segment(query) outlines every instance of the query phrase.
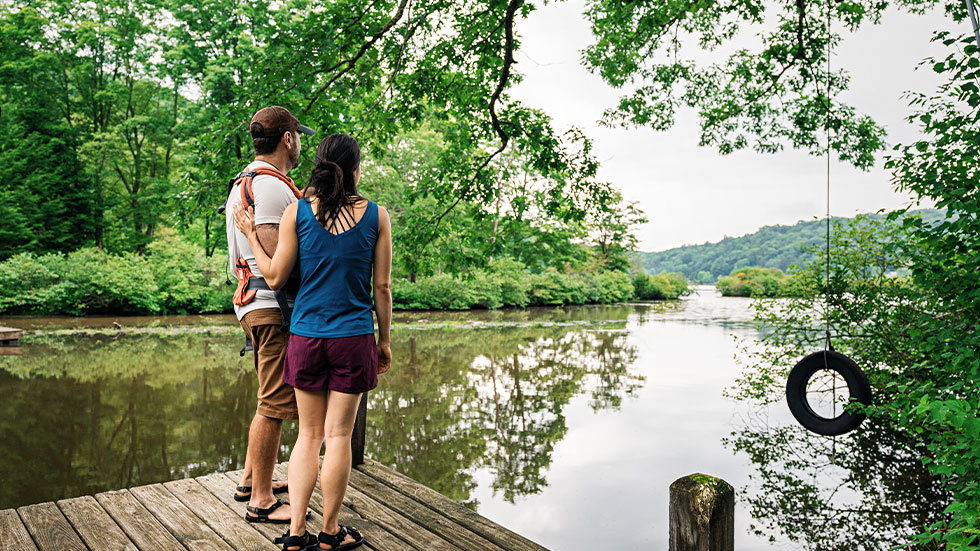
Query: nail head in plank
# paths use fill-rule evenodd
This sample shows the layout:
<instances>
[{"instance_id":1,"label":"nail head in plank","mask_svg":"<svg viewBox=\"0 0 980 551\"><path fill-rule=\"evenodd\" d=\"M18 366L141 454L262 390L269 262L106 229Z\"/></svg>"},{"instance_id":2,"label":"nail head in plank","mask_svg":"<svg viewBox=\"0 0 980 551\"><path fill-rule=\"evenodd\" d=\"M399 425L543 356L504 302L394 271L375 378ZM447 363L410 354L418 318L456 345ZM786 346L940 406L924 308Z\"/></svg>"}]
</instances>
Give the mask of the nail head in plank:
<instances>
[{"instance_id":1,"label":"nail head in plank","mask_svg":"<svg viewBox=\"0 0 980 551\"><path fill-rule=\"evenodd\" d=\"M198 551L228 551L232 548L226 543L190 510L160 484L152 484L133 488L129 491L186 547Z\"/></svg>"},{"instance_id":2,"label":"nail head in plank","mask_svg":"<svg viewBox=\"0 0 980 551\"><path fill-rule=\"evenodd\" d=\"M452 520L506 549L514 551L547 551L545 548L498 524L410 478L369 458L365 458L365 463L357 467L357 470L391 486L409 497L435 508Z\"/></svg>"},{"instance_id":3,"label":"nail head in plank","mask_svg":"<svg viewBox=\"0 0 980 551\"><path fill-rule=\"evenodd\" d=\"M0 545L0 551L37 551L37 547L31 537L28 531L15 510L11 509L0 510Z\"/></svg>"},{"instance_id":4,"label":"nail head in plank","mask_svg":"<svg viewBox=\"0 0 980 551\"><path fill-rule=\"evenodd\" d=\"M95 499L117 523L123 531L140 550L145 551L164 549L184 549L180 543L128 490L117 490L96 494Z\"/></svg>"},{"instance_id":5,"label":"nail head in plank","mask_svg":"<svg viewBox=\"0 0 980 551\"><path fill-rule=\"evenodd\" d=\"M194 479L183 479L162 484L168 490L210 527L213 531L219 535L232 547L239 551L248 551L273 550L278 549L269 540L249 525L216 497Z\"/></svg>"},{"instance_id":6,"label":"nail head in plank","mask_svg":"<svg viewBox=\"0 0 980 551\"><path fill-rule=\"evenodd\" d=\"M110 516L99 504L93 496L84 496L59 501L56 503L89 548L95 550L106 549L132 551L138 551L136 547Z\"/></svg>"}]
</instances>

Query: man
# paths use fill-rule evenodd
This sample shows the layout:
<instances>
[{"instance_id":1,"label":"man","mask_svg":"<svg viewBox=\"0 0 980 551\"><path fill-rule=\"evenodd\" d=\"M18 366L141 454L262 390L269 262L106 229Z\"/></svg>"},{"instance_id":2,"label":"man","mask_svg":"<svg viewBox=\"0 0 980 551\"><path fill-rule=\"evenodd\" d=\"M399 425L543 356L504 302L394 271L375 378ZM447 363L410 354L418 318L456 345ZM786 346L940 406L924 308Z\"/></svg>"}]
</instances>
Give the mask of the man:
<instances>
[{"instance_id":1,"label":"man","mask_svg":"<svg viewBox=\"0 0 980 551\"><path fill-rule=\"evenodd\" d=\"M291 514L289 506L280 502L273 494L286 491L286 483L271 480L277 456L283 420L299 418L293 390L281 379L288 335L283 326L283 314L276 296L263 282L247 238L236 229L231 205L241 200L245 178L232 188L226 203L226 230L231 267L240 275L240 284L235 301L235 311L246 334L253 344L255 369L258 377L258 406L250 426L243 477L234 497L249 504L246 520L256 522L289 523ZM286 174L298 165L302 134L313 135L313 130L304 126L285 108L274 106L261 109L251 119L250 128L255 154L254 161L247 165L245 172L263 170L250 181L258 239L266 254L273 255L277 246L279 222L286 207L297 200L299 193ZM281 176L267 174L271 169L278 171ZM247 270L235 270L247 265Z\"/></svg>"}]
</instances>

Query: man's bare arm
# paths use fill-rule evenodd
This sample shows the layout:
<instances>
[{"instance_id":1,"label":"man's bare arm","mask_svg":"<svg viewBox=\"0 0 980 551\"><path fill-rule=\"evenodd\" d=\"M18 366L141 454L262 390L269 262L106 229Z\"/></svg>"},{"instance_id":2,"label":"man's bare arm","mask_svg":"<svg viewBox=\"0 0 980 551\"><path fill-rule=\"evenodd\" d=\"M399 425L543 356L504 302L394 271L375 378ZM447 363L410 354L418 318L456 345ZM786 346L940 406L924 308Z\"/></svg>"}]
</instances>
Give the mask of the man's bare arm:
<instances>
[{"instance_id":1,"label":"man's bare arm","mask_svg":"<svg viewBox=\"0 0 980 551\"><path fill-rule=\"evenodd\" d=\"M256 232L259 242L266 254L271 258L274 256L278 243L279 231L279 223L273 224L262 224L256 225Z\"/></svg>"}]
</instances>

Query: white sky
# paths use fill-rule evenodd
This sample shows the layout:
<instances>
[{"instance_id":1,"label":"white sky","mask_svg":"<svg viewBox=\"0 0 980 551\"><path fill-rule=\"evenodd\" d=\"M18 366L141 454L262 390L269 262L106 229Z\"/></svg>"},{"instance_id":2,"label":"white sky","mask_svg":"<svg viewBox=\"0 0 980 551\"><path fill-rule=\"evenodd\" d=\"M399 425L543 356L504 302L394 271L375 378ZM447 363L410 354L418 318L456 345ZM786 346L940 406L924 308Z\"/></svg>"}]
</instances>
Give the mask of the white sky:
<instances>
[{"instance_id":1,"label":"white sky","mask_svg":"<svg viewBox=\"0 0 980 551\"><path fill-rule=\"evenodd\" d=\"M771 156L745 151L722 157L714 149L698 147L699 125L692 111L680 112L676 125L666 133L645 129L602 128L596 124L604 109L614 105L621 94L580 65L581 51L593 41L588 23L583 15L585 0L572 0L540 6L528 19L516 22L522 44L514 59L525 80L512 89L512 97L549 113L558 132L578 125L594 140L596 156L602 164L598 177L622 189L627 200L638 201L650 221L638 230L640 250L655 251L750 233L765 225L788 224L825 215L826 161L792 149ZM843 67L851 73L850 92L843 98L887 128L890 145L915 139L917 131L903 120L909 109L902 95L909 90L931 92L938 81L930 67L915 68L928 55L945 55L943 47L929 42L934 29L944 28L963 33L970 31L968 22L958 25L937 11L919 17L891 9L877 26L866 25L855 34L845 35L843 44L834 52L833 67ZM881 161L867 173L833 161L831 167L831 213L837 217L909 205L910 197L895 193Z\"/></svg>"}]
</instances>

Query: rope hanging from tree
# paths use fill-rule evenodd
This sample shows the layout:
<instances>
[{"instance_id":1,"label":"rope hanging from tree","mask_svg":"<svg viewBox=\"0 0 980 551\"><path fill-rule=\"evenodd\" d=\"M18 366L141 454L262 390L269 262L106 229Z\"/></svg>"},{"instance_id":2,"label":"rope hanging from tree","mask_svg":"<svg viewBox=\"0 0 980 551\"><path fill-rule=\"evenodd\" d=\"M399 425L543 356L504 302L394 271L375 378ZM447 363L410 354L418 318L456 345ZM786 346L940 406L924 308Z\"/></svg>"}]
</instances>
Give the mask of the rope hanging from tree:
<instances>
[{"instance_id":1,"label":"rope hanging from tree","mask_svg":"<svg viewBox=\"0 0 980 551\"><path fill-rule=\"evenodd\" d=\"M831 217L830 208L831 158L832 146L831 137L832 89L831 62L831 19L833 4L828 0L827 5L826 71L827 87L824 99L826 146L826 210L824 304L825 343L824 350L809 354L794 366L788 377L786 390L787 402L792 413L799 423L810 431L824 435L835 436L849 432L861 424L866 416L862 413L852 413L845 410L838 416L836 408L837 385L835 373L840 375L847 384L850 400L869 406L872 400L871 388L866 376L853 360L833 349L831 338L830 302L831 284ZM818 373L822 376L831 375L831 399L832 417L825 417L814 411L808 399L810 381Z\"/></svg>"}]
</instances>

